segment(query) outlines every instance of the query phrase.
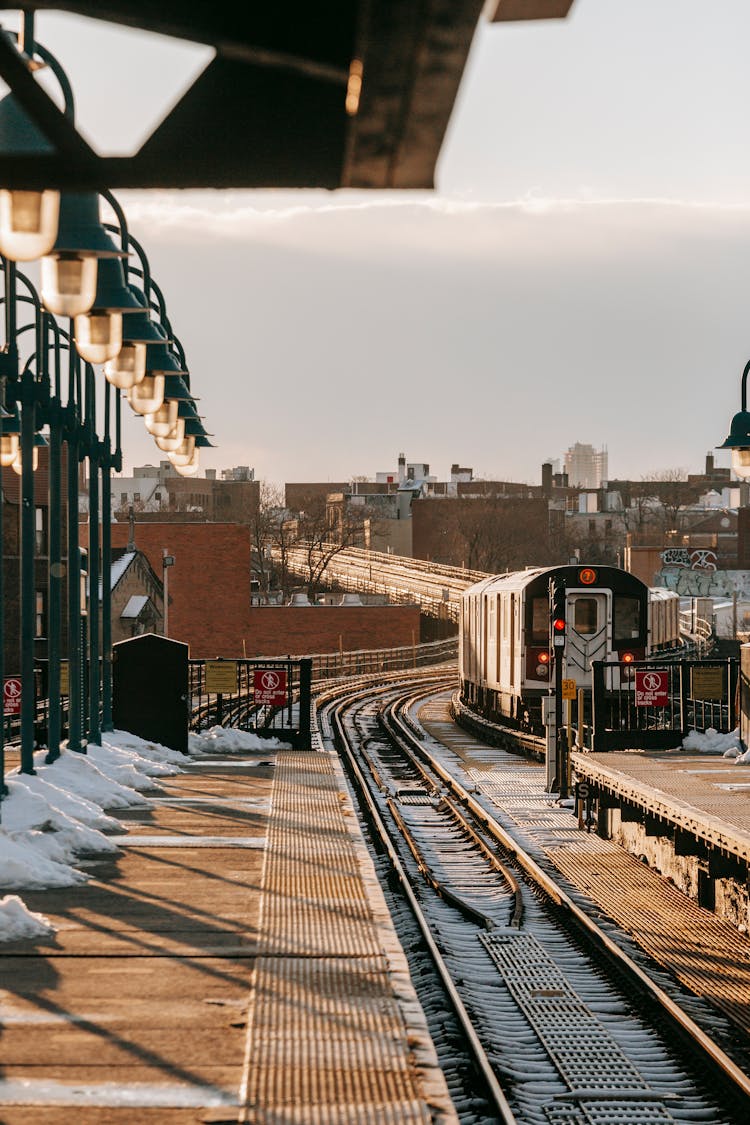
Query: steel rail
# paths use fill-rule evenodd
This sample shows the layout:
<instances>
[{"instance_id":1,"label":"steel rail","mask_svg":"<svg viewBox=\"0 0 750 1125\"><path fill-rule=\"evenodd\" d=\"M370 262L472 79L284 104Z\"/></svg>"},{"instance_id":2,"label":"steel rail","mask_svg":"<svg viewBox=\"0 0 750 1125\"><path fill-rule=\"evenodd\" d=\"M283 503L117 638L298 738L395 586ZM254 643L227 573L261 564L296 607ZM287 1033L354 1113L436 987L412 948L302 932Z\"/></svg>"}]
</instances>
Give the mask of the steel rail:
<instances>
[{"instance_id":1,"label":"steel rail","mask_svg":"<svg viewBox=\"0 0 750 1125\"><path fill-rule=\"evenodd\" d=\"M682 1036L693 1046L699 1047L706 1059L730 1084L730 1090L735 1095L739 1092L750 1102L750 1078L695 1022L691 1017L648 976L567 894L444 766L430 754L421 741L414 736L407 724L395 719L401 729L401 735L411 746L415 754L422 758L506 851L510 853L527 874L549 897L562 910L595 941L601 950L635 981L642 990L659 1006Z\"/></svg>"},{"instance_id":2,"label":"steel rail","mask_svg":"<svg viewBox=\"0 0 750 1125\"><path fill-rule=\"evenodd\" d=\"M337 702L330 701L335 745L346 759L353 780L371 821L412 912L448 997L468 1042L491 1099L503 1125L519 1125L512 1111L436 943L410 884L409 879L378 810L344 728L343 713L358 701L374 694L371 686L339 698Z\"/></svg>"},{"instance_id":3,"label":"steel rail","mask_svg":"<svg viewBox=\"0 0 750 1125\"><path fill-rule=\"evenodd\" d=\"M442 792L440 802L478 849L491 868L507 882L514 897L514 909L509 926L517 929L522 923L524 909L521 889L517 880L507 866L500 861L457 805ZM439 895L449 901L463 913L488 930L493 929L495 925L493 921L458 896L436 877L393 802L389 798L388 805L422 872ZM408 698L392 701L380 716L381 722L387 734L407 756L427 785L435 791L436 786L433 778L408 745L404 743L395 727L408 726L412 738L419 739L419 735L408 716L408 709L423 696L412 695Z\"/></svg>"}]
</instances>

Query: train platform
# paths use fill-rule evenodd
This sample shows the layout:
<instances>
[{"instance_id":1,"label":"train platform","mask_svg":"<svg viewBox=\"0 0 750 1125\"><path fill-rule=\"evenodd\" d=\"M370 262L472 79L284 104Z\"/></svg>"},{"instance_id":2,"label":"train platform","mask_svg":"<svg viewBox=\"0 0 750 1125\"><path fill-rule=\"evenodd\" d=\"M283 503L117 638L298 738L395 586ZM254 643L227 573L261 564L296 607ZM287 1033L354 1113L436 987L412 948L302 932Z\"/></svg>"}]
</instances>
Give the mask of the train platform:
<instances>
[{"instance_id":1,"label":"train platform","mask_svg":"<svg viewBox=\"0 0 750 1125\"><path fill-rule=\"evenodd\" d=\"M720 756L677 749L669 751L574 753L571 760L577 776L618 801L627 803L660 820L673 831L678 830L691 836L712 848L717 848L745 862L750 859L750 767Z\"/></svg>"},{"instance_id":2,"label":"train platform","mask_svg":"<svg viewBox=\"0 0 750 1125\"><path fill-rule=\"evenodd\" d=\"M5 1125L175 1125L195 1122L306 1125L456 1123L451 1100L338 763L332 753L273 750L186 761L184 772L159 780L160 791L144 809L117 812L127 830L118 837L119 855L88 862L89 883L74 888L24 892L25 904L53 921L58 933L47 943L16 942L0 945L0 1124Z\"/></svg>"}]
</instances>

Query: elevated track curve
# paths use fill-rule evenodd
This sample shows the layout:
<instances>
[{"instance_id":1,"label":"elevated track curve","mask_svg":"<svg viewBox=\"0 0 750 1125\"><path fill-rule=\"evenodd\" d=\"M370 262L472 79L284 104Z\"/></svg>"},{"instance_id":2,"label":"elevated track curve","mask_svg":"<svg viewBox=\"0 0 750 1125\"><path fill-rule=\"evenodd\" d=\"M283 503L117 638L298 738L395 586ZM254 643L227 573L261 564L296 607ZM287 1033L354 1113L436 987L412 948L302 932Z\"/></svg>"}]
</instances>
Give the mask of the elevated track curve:
<instances>
[{"instance_id":1,"label":"elevated track curve","mask_svg":"<svg viewBox=\"0 0 750 1125\"><path fill-rule=\"evenodd\" d=\"M461 594L464 589L483 578L489 577L488 573L440 564L419 559L351 547L340 550L328 561L323 572L323 579L326 584L334 584L346 591L385 594L391 602L419 604L421 612L427 616L458 621ZM310 562L316 563L324 556L325 548L311 550L304 546L288 548L286 555L286 566L291 573L304 578L308 574ZM273 552L276 561L280 561L280 552L276 548Z\"/></svg>"}]
</instances>

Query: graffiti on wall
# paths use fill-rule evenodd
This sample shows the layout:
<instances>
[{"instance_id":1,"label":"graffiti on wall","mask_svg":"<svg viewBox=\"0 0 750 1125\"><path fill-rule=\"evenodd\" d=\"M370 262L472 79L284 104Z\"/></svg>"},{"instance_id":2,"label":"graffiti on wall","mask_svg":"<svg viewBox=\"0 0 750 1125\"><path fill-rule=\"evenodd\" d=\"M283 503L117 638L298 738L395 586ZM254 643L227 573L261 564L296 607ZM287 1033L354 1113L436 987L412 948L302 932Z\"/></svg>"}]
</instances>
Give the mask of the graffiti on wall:
<instances>
[{"instance_id":1,"label":"graffiti on wall","mask_svg":"<svg viewBox=\"0 0 750 1125\"><path fill-rule=\"evenodd\" d=\"M685 597L724 597L731 598L735 593L744 597L750 597L750 571L745 570L727 571L703 571L692 569L664 569L659 574L660 581L663 586Z\"/></svg>"},{"instance_id":2,"label":"graffiti on wall","mask_svg":"<svg viewBox=\"0 0 750 1125\"><path fill-rule=\"evenodd\" d=\"M707 572L715 572L717 568L717 557L714 551L706 548L693 548L682 547L678 548L667 548L661 552L661 557L664 568L670 567L683 568Z\"/></svg>"}]
</instances>

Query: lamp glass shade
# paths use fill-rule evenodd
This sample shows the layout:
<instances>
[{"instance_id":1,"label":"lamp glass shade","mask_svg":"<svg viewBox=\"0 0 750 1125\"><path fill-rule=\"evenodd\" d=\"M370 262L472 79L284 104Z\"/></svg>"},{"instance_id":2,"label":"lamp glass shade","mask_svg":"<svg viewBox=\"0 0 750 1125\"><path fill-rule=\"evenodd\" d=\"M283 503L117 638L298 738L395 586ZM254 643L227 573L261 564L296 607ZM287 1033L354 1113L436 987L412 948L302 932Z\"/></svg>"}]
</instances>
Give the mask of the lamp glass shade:
<instances>
[{"instance_id":1,"label":"lamp glass shade","mask_svg":"<svg viewBox=\"0 0 750 1125\"><path fill-rule=\"evenodd\" d=\"M91 364L101 364L113 359L118 355L122 344L122 313L110 311L92 312L75 316L75 345L80 357Z\"/></svg>"},{"instance_id":2,"label":"lamp glass shade","mask_svg":"<svg viewBox=\"0 0 750 1125\"><path fill-rule=\"evenodd\" d=\"M56 315L67 317L74 317L87 312L92 308L96 293L97 267L97 258L83 255L67 254L44 256L41 260L41 296L46 309Z\"/></svg>"},{"instance_id":3,"label":"lamp glass shade","mask_svg":"<svg viewBox=\"0 0 750 1125\"><path fill-rule=\"evenodd\" d=\"M750 448L733 448L731 456L731 468L740 479L746 479L750 478Z\"/></svg>"},{"instance_id":4,"label":"lamp glass shade","mask_svg":"<svg viewBox=\"0 0 750 1125\"><path fill-rule=\"evenodd\" d=\"M155 443L160 450L167 453L176 451L182 443L185 435L185 423L184 419L178 417L175 425L168 435L163 437L155 435Z\"/></svg>"},{"instance_id":5,"label":"lamp glass shade","mask_svg":"<svg viewBox=\"0 0 750 1125\"><path fill-rule=\"evenodd\" d=\"M194 436L186 435L178 449L168 453L169 459L176 468L188 465L197 453Z\"/></svg>"},{"instance_id":6,"label":"lamp glass shade","mask_svg":"<svg viewBox=\"0 0 750 1125\"><path fill-rule=\"evenodd\" d=\"M175 426L178 416L178 401L166 399L155 411L144 414L144 423L147 430L153 437L166 437Z\"/></svg>"},{"instance_id":7,"label":"lamp glass shade","mask_svg":"<svg viewBox=\"0 0 750 1125\"><path fill-rule=\"evenodd\" d=\"M119 389L126 390L141 382L145 376L146 366L146 345L139 342L130 342L124 341L117 356L105 363L104 373L108 382Z\"/></svg>"},{"instance_id":8,"label":"lamp glass shade","mask_svg":"<svg viewBox=\"0 0 750 1125\"><path fill-rule=\"evenodd\" d=\"M199 469L199 450L196 449L190 461L185 464L178 464L173 462L176 471L182 476L188 477L196 475Z\"/></svg>"},{"instance_id":9,"label":"lamp glass shade","mask_svg":"<svg viewBox=\"0 0 750 1125\"><path fill-rule=\"evenodd\" d=\"M57 237L60 196L59 192L50 190L38 191L0 189L0 251L6 258L16 261L30 261L41 257L50 251Z\"/></svg>"},{"instance_id":10,"label":"lamp glass shade","mask_svg":"<svg viewBox=\"0 0 750 1125\"><path fill-rule=\"evenodd\" d=\"M19 446L16 456L11 465L11 467L18 476L22 475L23 463L23 453ZM37 471L39 460L38 446L35 444L32 449L32 470Z\"/></svg>"},{"instance_id":11,"label":"lamp glass shade","mask_svg":"<svg viewBox=\"0 0 750 1125\"><path fill-rule=\"evenodd\" d=\"M126 391L128 401L133 410L139 414L144 415L155 412L161 405L164 399L165 379L164 375L146 375L141 381Z\"/></svg>"},{"instance_id":12,"label":"lamp glass shade","mask_svg":"<svg viewBox=\"0 0 750 1125\"><path fill-rule=\"evenodd\" d=\"M6 468L12 466L18 454L19 448L19 437L18 433L5 433L0 436L0 467Z\"/></svg>"}]
</instances>

